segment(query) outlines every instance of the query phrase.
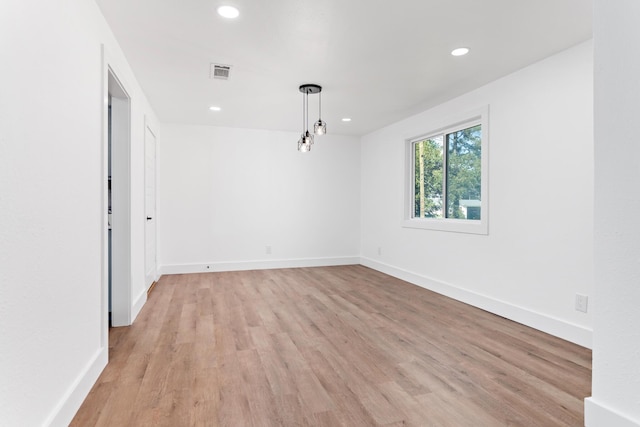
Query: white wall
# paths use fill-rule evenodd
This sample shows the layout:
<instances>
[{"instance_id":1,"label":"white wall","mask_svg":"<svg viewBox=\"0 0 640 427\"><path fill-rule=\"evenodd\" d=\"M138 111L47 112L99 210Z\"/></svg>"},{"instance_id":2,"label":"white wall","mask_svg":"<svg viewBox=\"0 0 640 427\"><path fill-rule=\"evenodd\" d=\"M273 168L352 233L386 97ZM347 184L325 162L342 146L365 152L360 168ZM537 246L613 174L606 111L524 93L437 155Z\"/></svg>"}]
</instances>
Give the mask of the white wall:
<instances>
[{"instance_id":1,"label":"white wall","mask_svg":"<svg viewBox=\"0 0 640 427\"><path fill-rule=\"evenodd\" d=\"M437 107L362 137L362 177L361 181L362 215L361 247L364 264L583 345L591 346L591 314L574 311L575 293L592 295L593 277L593 219L592 42L586 42ZM477 109L489 104L489 232L488 236L404 228L400 225L403 217L405 166L405 140L433 130L448 117Z\"/></svg>"},{"instance_id":2,"label":"white wall","mask_svg":"<svg viewBox=\"0 0 640 427\"><path fill-rule=\"evenodd\" d=\"M297 148L298 133L199 126L163 125L158 157L159 186L159 243L161 272L166 273L343 264L359 262L359 201L360 154L358 138L330 134L318 137L311 153L298 153ZM266 254L266 246L271 246L271 254Z\"/></svg>"},{"instance_id":3,"label":"white wall","mask_svg":"<svg viewBox=\"0 0 640 427\"><path fill-rule=\"evenodd\" d=\"M636 215L640 208L640 109L640 59L636 53L630 54L629 47L636 47L640 39L640 3L633 0L610 1L596 0L594 12L595 72L595 287L592 397L585 402L586 425L590 427L611 426L623 427L640 426L640 311L637 306L640 299L640 227Z\"/></svg>"},{"instance_id":4,"label":"white wall","mask_svg":"<svg viewBox=\"0 0 640 427\"><path fill-rule=\"evenodd\" d=\"M67 425L107 360L107 351L103 339L106 330L101 314L103 301L101 261L102 191L102 72L101 43L105 44L132 97L132 205L133 297L144 287L143 116L155 119L118 46L94 2L90 0L54 0L31 2L4 0L0 3L0 81L4 82L0 99L0 319L0 426Z\"/></svg>"}]
</instances>

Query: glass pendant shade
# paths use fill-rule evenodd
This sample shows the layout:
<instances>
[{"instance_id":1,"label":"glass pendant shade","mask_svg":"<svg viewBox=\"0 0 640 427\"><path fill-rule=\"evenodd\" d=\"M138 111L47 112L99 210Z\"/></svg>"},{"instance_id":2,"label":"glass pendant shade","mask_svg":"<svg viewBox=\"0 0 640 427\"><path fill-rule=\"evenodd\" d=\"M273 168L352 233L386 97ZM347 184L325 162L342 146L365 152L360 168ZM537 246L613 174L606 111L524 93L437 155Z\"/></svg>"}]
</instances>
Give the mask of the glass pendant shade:
<instances>
[{"instance_id":1,"label":"glass pendant shade","mask_svg":"<svg viewBox=\"0 0 640 427\"><path fill-rule=\"evenodd\" d=\"M298 147L298 151L302 153L305 153L310 151L310 146L303 142L299 142Z\"/></svg>"},{"instance_id":2,"label":"glass pendant shade","mask_svg":"<svg viewBox=\"0 0 640 427\"><path fill-rule=\"evenodd\" d=\"M314 133L317 135L322 135L326 134L326 122L325 122L320 119L314 124Z\"/></svg>"},{"instance_id":3,"label":"glass pendant shade","mask_svg":"<svg viewBox=\"0 0 640 427\"><path fill-rule=\"evenodd\" d=\"M307 152L309 151L309 147L305 144L305 138L303 133L298 141L298 151L301 152Z\"/></svg>"},{"instance_id":4,"label":"glass pendant shade","mask_svg":"<svg viewBox=\"0 0 640 427\"><path fill-rule=\"evenodd\" d=\"M314 134L318 135L322 135L326 134L326 124L321 118L321 87L318 91L319 106L318 109L319 113L319 117L318 121L314 123Z\"/></svg>"},{"instance_id":5,"label":"glass pendant shade","mask_svg":"<svg viewBox=\"0 0 640 427\"><path fill-rule=\"evenodd\" d=\"M302 134L300 139L298 142L298 150L301 152L309 152L311 149L312 144L313 146L314 140L313 135L312 135L307 131L305 131L307 132Z\"/></svg>"}]
</instances>

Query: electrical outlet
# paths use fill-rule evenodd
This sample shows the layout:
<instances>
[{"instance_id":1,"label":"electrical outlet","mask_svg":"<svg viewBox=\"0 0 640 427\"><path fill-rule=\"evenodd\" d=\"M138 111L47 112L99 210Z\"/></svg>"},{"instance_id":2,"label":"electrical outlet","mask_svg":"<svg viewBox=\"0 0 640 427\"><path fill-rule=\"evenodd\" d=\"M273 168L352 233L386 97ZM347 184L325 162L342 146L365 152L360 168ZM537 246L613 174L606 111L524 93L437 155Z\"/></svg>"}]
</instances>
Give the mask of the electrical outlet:
<instances>
[{"instance_id":1,"label":"electrical outlet","mask_svg":"<svg viewBox=\"0 0 640 427\"><path fill-rule=\"evenodd\" d=\"M267 245L266 247L265 245L265 253L269 255L272 254L272 249L271 245Z\"/></svg>"},{"instance_id":2,"label":"electrical outlet","mask_svg":"<svg viewBox=\"0 0 640 427\"><path fill-rule=\"evenodd\" d=\"M578 311L582 312L587 313L588 309L588 296L579 294L576 294L575 299L575 309Z\"/></svg>"}]
</instances>

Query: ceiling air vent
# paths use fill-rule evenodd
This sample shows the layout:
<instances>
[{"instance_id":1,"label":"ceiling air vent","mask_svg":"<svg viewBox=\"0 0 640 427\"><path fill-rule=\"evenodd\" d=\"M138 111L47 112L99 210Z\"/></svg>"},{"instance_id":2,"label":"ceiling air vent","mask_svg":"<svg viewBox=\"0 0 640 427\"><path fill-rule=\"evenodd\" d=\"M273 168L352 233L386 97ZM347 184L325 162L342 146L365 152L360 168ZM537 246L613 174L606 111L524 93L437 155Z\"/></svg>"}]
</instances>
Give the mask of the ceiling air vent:
<instances>
[{"instance_id":1,"label":"ceiling air vent","mask_svg":"<svg viewBox=\"0 0 640 427\"><path fill-rule=\"evenodd\" d=\"M228 80L231 66L227 65L217 64L212 63L210 69L210 79L217 79Z\"/></svg>"}]
</instances>

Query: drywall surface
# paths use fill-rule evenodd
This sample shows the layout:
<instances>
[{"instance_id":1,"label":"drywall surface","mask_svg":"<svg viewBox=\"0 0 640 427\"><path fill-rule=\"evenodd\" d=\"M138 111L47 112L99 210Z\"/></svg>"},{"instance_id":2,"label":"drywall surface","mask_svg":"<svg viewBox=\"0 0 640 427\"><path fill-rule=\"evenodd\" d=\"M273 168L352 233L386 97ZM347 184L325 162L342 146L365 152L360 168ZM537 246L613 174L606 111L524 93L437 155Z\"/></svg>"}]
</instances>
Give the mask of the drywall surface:
<instances>
[{"instance_id":1,"label":"drywall surface","mask_svg":"<svg viewBox=\"0 0 640 427\"><path fill-rule=\"evenodd\" d=\"M613 2L596 0L594 17L595 71L595 287L592 397L586 401L586 425L590 427L609 426L640 426L640 311L637 306L640 299L640 228L636 214L640 209L640 143L640 80L640 58L636 55L630 55L628 49L630 44L640 39L640 3L630 0Z\"/></svg>"},{"instance_id":2,"label":"drywall surface","mask_svg":"<svg viewBox=\"0 0 640 427\"><path fill-rule=\"evenodd\" d=\"M575 294L593 295L593 142L592 117L593 99L592 42L589 41L530 66L453 100L363 137L361 151L361 180L362 216L361 247L364 264L378 269L586 346L591 346L591 314L575 311ZM481 235L403 228L405 193L406 162L405 141L436 129L450 118L489 106L489 155L489 233Z\"/></svg>"},{"instance_id":3,"label":"drywall surface","mask_svg":"<svg viewBox=\"0 0 640 427\"><path fill-rule=\"evenodd\" d=\"M58 0L31 2L8 0L0 4L0 79L4 82L0 104L0 319L0 426L67 425L107 360L106 325L103 307L106 303L102 286L103 168L102 124L103 112L103 77L101 45L105 45L132 93L132 209L141 224L132 226L133 292L144 287L143 154L143 116L155 119L118 46L94 2L85 0Z\"/></svg>"},{"instance_id":4,"label":"drywall surface","mask_svg":"<svg viewBox=\"0 0 640 427\"><path fill-rule=\"evenodd\" d=\"M317 138L311 153L297 152L298 133L186 125L163 125L158 152L159 193L158 206L159 245L161 272L166 273L343 264L359 262L359 195L360 163L359 139L328 134Z\"/></svg>"}]
</instances>

